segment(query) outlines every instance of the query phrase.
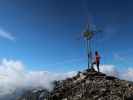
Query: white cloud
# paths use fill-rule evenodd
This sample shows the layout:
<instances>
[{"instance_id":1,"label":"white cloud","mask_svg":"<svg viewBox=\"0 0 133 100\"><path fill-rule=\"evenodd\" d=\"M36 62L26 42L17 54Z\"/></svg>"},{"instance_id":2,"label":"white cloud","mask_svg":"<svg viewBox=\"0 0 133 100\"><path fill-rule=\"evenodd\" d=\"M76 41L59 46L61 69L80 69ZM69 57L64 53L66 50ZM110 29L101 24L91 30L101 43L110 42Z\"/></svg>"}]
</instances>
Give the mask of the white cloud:
<instances>
[{"instance_id":1,"label":"white cloud","mask_svg":"<svg viewBox=\"0 0 133 100\"><path fill-rule=\"evenodd\" d=\"M117 77L119 73L116 69L117 68L113 65L100 65L100 72L102 72L108 75L115 76ZM97 67L95 66L94 67L97 71Z\"/></svg>"},{"instance_id":2,"label":"white cloud","mask_svg":"<svg viewBox=\"0 0 133 100\"><path fill-rule=\"evenodd\" d=\"M128 80L133 81L133 67L129 67L126 71L123 71L125 72L121 74L121 78L124 79Z\"/></svg>"},{"instance_id":3,"label":"white cloud","mask_svg":"<svg viewBox=\"0 0 133 100\"><path fill-rule=\"evenodd\" d=\"M57 73L52 73L45 71L29 71L24 68L24 66L21 61L17 61L4 59L0 62L0 96L1 96L13 93L13 92L19 88L35 88L40 87L45 88L51 90L52 90L53 86L52 82L55 80L61 80L66 78L67 77L72 77L77 72L70 72L61 74Z\"/></svg>"},{"instance_id":4,"label":"white cloud","mask_svg":"<svg viewBox=\"0 0 133 100\"><path fill-rule=\"evenodd\" d=\"M127 67L127 69L125 70L117 70L115 65L101 65L100 67L100 71L108 75L118 77L118 78L130 81L133 81L133 67ZM94 68L97 70L96 65Z\"/></svg>"},{"instance_id":5,"label":"white cloud","mask_svg":"<svg viewBox=\"0 0 133 100\"><path fill-rule=\"evenodd\" d=\"M51 90L52 90L53 86L52 82L55 80L60 80L65 79L65 78L74 76L77 72L74 71L66 73L53 73L46 71L29 71L25 69L25 67L21 61L19 61L3 59L3 60L0 61L0 97L6 95L11 94L16 90L19 88L20 89L36 88L39 87L45 88ZM121 74L120 71L116 70L116 66L112 65L101 65L100 68L101 72L105 73L109 75L118 76L123 79L129 80L133 80L133 68L130 68L126 70L124 74Z\"/></svg>"},{"instance_id":6,"label":"white cloud","mask_svg":"<svg viewBox=\"0 0 133 100\"><path fill-rule=\"evenodd\" d=\"M0 29L0 37L10 40L15 40L15 37L10 33L2 29Z\"/></svg>"}]
</instances>

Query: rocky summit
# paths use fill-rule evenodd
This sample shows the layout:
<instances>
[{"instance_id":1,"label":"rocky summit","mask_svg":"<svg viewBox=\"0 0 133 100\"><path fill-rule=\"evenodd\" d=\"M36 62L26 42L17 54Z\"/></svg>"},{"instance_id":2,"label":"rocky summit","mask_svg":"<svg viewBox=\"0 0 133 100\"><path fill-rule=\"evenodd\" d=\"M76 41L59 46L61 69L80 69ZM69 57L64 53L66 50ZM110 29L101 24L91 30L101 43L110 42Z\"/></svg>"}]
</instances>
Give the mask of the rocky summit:
<instances>
[{"instance_id":1,"label":"rocky summit","mask_svg":"<svg viewBox=\"0 0 133 100\"><path fill-rule=\"evenodd\" d=\"M53 82L53 83L55 86L53 90L54 91L49 92L46 90L35 90L29 91L23 94L24 95L17 100L133 100L133 82L125 81L126 80L121 80L115 77L111 76L107 76L106 74L92 70L86 70L82 72L80 72L75 76L71 78L69 78L65 80L57 81Z\"/></svg>"}]
</instances>

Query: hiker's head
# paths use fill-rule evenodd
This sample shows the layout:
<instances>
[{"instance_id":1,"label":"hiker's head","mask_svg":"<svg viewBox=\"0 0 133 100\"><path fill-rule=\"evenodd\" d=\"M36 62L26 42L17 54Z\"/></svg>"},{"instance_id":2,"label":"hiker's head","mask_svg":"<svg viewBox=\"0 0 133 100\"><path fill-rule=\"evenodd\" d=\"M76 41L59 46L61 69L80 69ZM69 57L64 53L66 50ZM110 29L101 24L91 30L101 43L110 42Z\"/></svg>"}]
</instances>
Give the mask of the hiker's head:
<instances>
[{"instance_id":1,"label":"hiker's head","mask_svg":"<svg viewBox=\"0 0 133 100\"><path fill-rule=\"evenodd\" d=\"M98 55L98 51L95 51L95 55Z\"/></svg>"}]
</instances>

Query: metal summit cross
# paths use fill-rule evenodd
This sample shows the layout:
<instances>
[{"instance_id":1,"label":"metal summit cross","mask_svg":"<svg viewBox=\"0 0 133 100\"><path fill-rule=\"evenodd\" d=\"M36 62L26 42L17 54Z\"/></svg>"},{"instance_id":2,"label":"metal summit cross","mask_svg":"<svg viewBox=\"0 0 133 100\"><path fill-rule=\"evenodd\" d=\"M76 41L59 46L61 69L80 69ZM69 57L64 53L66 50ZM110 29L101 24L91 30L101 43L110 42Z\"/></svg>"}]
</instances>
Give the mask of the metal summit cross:
<instances>
[{"instance_id":1,"label":"metal summit cross","mask_svg":"<svg viewBox=\"0 0 133 100\"><path fill-rule=\"evenodd\" d=\"M86 47L87 51L88 63L88 70L91 65L92 68L92 48L91 43L92 45L92 39L95 33L100 32L100 30L96 30L90 29L90 25L88 24L86 29L83 33L83 36L86 42L85 41L86 45L87 49Z\"/></svg>"}]
</instances>

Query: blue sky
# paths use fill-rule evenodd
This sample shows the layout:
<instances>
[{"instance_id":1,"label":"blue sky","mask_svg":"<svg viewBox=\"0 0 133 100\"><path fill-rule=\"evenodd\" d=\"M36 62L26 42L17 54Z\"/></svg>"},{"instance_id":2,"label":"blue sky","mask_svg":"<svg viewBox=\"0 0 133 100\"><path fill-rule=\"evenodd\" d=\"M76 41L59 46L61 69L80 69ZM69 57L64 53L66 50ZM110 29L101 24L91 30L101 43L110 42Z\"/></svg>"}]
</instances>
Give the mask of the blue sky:
<instances>
[{"instance_id":1,"label":"blue sky","mask_svg":"<svg viewBox=\"0 0 133 100\"><path fill-rule=\"evenodd\" d=\"M123 69L129 67L133 67L133 56L132 58L133 51L132 44L133 32L132 28L133 24L133 18L132 20L133 14L132 12L133 8L133 0L1 0L0 3L0 58L14 59L22 61L26 65L28 70L46 70L51 71L62 72L76 70L80 70L86 68L87 62L84 42L82 38L80 40L81 33L85 27L87 23L89 17L91 23L95 25L104 31L95 35L93 41L93 51L98 50L101 55L101 64L109 64L116 65L118 69Z\"/></svg>"}]
</instances>

